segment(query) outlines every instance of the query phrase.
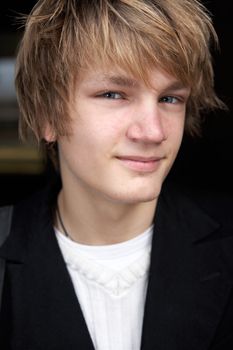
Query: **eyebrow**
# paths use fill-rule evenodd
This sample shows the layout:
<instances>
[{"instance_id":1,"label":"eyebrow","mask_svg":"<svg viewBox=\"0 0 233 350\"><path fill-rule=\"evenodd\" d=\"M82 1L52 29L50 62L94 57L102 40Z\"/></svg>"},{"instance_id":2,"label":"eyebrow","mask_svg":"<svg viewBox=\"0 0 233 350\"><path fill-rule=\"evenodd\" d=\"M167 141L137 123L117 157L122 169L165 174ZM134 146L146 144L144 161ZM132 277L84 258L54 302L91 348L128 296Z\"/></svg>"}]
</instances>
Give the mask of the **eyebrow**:
<instances>
[{"instance_id":1,"label":"eyebrow","mask_svg":"<svg viewBox=\"0 0 233 350\"><path fill-rule=\"evenodd\" d=\"M138 80L136 80L132 78L127 77L123 76L114 75L110 76L102 77L104 78L100 80L105 83L110 83L118 86L129 87L135 87L139 85L137 81Z\"/></svg>"},{"instance_id":2,"label":"eyebrow","mask_svg":"<svg viewBox=\"0 0 233 350\"><path fill-rule=\"evenodd\" d=\"M96 82L99 83L99 82L107 84L113 84L117 86L125 87L129 87L129 88L133 87L137 87L139 86L139 82L135 79L121 75L104 75L101 79L97 79ZM176 80L165 86L163 90L166 91L170 91L185 90L189 89L189 87L184 85L181 81L177 80Z\"/></svg>"},{"instance_id":3,"label":"eyebrow","mask_svg":"<svg viewBox=\"0 0 233 350\"><path fill-rule=\"evenodd\" d=\"M165 89L166 90L180 90L189 89L189 87L185 85L180 81L176 80L178 81L175 81L168 85Z\"/></svg>"}]
</instances>

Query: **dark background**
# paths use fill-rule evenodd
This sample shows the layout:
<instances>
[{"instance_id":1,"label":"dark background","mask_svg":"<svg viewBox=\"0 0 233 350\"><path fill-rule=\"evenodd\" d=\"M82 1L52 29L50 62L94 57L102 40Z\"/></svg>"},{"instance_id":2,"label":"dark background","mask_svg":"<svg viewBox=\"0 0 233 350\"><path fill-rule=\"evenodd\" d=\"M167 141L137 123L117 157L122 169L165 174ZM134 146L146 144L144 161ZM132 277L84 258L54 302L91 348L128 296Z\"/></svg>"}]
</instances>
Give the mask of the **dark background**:
<instances>
[{"instance_id":1,"label":"dark background","mask_svg":"<svg viewBox=\"0 0 233 350\"><path fill-rule=\"evenodd\" d=\"M229 106L229 112L219 111L209 114L204 124L202 138L193 140L185 137L178 157L170 176L179 182L182 182L193 187L228 192L233 193L233 172L232 168L233 160L233 84L233 55L231 47L233 43L232 37L233 33L231 1L227 0L210 0L204 2L208 9L212 12L214 24L219 37L221 52L214 54L215 84L217 92L220 97ZM25 1L16 1L8 0L5 4L1 3L0 24L0 37L1 41L0 50L0 57L7 57L15 55L17 45L22 33L14 19L18 13L28 13L36 1L29 0ZM0 205L15 202L41 187L53 176L50 165L44 169L43 173L35 175L17 174L0 174Z\"/></svg>"}]
</instances>

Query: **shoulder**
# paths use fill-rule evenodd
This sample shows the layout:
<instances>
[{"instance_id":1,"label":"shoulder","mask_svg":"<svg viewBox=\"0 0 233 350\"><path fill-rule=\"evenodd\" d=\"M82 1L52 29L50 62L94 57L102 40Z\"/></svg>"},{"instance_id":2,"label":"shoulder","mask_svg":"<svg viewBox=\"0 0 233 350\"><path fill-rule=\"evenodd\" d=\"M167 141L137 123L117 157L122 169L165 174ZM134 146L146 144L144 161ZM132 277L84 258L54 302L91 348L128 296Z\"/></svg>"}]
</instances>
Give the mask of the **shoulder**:
<instances>
[{"instance_id":1,"label":"shoulder","mask_svg":"<svg viewBox=\"0 0 233 350\"><path fill-rule=\"evenodd\" d=\"M42 188L37 189L30 195L22 199L15 204L11 206L5 207L0 208L0 213L10 209L8 208L13 208L13 223L16 219L21 222L25 221L30 222L31 218L39 217L41 212L50 212L54 206L56 202L58 193L59 193L61 186L60 180L55 180L50 182Z\"/></svg>"},{"instance_id":2,"label":"shoulder","mask_svg":"<svg viewBox=\"0 0 233 350\"><path fill-rule=\"evenodd\" d=\"M165 195L172 198L173 202L177 204L177 207L182 207L189 206L194 209L196 207L214 220L218 222L221 226L228 227L233 229L233 194L229 192L218 190L217 192L213 189L205 189L197 187L194 188L171 182L165 182Z\"/></svg>"},{"instance_id":3,"label":"shoulder","mask_svg":"<svg viewBox=\"0 0 233 350\"><path fill-rule=\"evenodd\" d=\"M42 234L48 230L52 230L53 226L53 209L56 202L57 194L57 188L56 190L50 186L46 186L45 188L36 192L27 198L21 201L12 207L12 216L10 226L10 232L7 239L3 239L2 242L6 241L1 247L0 252L0 256L15 259L20 256L21 257L27 249L28 243L40 238ZM1 213L6 213L7 208L0 208L0 220L1 218Z\"/></svg>"},{"instance_id":4,"label":"shoulder","mask_svg":"<svg viewBox=\"0 0 233 350\"><path fill-rule=\"evenodd\" d=\"M188 189L190 190L185 189L185 194L190 198L204 211L210 216L220 223L225 226L233 227L233 195L224 191L220 191L200 189Z\"/></svg>"},{"instance_id":5,"label":"shoulder","mask_svg":"<svg viewBox=\"0 0 233 350\"><path fill-rule=\"evenodd\" d=\"M0 208L0 246L2 245L9 234L11 226L13 210L13 206L6 206Z\"/></svg>"}]
</instances>

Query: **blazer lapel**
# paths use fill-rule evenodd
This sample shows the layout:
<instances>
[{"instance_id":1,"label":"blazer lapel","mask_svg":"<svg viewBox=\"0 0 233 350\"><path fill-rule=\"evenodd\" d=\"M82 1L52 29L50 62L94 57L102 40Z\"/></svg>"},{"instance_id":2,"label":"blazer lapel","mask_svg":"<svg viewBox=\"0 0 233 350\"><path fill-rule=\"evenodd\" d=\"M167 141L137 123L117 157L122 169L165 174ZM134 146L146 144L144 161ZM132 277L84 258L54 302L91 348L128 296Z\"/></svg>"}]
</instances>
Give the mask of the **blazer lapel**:
<instances>
[{"instance_id":1,"label":"blazer lapel","mask_svg":"<svg viewBox=\"0 0 233 350\"><path fill-rule=\"evenodd\" d=\"M158 203L155 220L154 234L151 259L151 266L149 275L148 290L145 309L141 349L146 350L188 350L201 350L208 349L215 332L232 286L224 275L223 243L224 239L212 239L214 233L219 229L219 225L208 216L196 205L187 198L166 193L161 196Z\"/></svg>"},{"instance_id":2,"label":"blazer lapel","mask_svg":"<svg viewBox=\"0 0 233 350\"><path fill-rule=\"evenodd\" d=\"M37 275L33 282L34 284L34 292L40 290L45 292L37 296L37 304L36 308L41 312L41 319L45 325L40 324L34 329L40 329L40 334L35 337L42 335L45 346L40 348L49 348L47 342L49 336L54 349L81 349L94 350L94 349L84 318L76 295L69 275L55 237L53 230L47 230L47 234L44 230L44 241L41 241L41 246L36 248L38 253L36 261L34 254L34 259L30 262L31 278ZM29 298L33 296L31 294ZM49 319L47 315L50 315Z\"/></svg>"},{"instance_id":3,"label":"blazer lapel","mask_svg":"<svg viewBox=\"0 0 233 350\"><path fill-rule=\"evenodd\" d=\"M13 286L11 299L14 303L15 323L14 333L19 342L15 345L17 349L51 349L62 350L66 349L75 350L79 349L94 350L92 342L77 298L69 275L57 242L50 218L46 209L36 206L35 210L24 211L15 210L13 226L13 231L9 239L1 250L1 256L7 257L9 274ZM17 225L18 220L26 212L31 221L22 220L27 223L26 227ZM11 341L14 342L14 336Z\"/></svg>"}]
</instances>

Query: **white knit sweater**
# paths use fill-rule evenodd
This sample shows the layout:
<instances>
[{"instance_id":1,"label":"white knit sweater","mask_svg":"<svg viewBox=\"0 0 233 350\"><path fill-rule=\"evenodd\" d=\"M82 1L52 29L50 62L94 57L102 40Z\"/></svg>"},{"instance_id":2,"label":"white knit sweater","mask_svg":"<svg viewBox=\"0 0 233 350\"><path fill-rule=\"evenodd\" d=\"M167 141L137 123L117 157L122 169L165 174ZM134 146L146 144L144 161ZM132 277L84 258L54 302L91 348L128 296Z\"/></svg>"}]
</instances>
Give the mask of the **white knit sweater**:
<instances>
[{"instance_id":1,"label":"white knit sweater","mask_svg":"<svg viewBox=\"0 0 233 350\"><path fill-rule=\"evenodd\" d=\"M148 230L135 238L125 242L113 245L99 246L89 246L76 243L66 237L56 229L55 230L57 239L70 275L91 337L96 350L140 350L144 306L146 294L152 235L152 226Z\"/></svg>"}]
</instances>

